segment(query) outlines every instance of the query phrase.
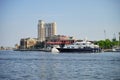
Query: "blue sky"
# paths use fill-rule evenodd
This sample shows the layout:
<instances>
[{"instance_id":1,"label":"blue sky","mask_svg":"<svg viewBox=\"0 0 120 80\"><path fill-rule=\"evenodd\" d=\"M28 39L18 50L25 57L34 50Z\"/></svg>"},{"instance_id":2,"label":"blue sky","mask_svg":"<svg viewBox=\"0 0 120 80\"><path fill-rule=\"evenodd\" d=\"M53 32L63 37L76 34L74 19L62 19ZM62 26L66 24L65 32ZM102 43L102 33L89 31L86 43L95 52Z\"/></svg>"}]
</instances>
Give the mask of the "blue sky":
<instances>
[{"instance_id":1,"label":"blue sky","mask_svg":"<svg viewBox=\"0 0 120 80\"><path fill-rule=\"evenodd\" d=\"M120 0L0 0L0 46L15 46L13 45L17 43L19 44L20 39L23 38L31 37L33 38L37 38L37 28L38 20L43 20L48 23L49 22L56 22L57 24L57 34L65 35L69 36L73 36L77 38L78 39L83 39L86 37L90 40L98 40L105 39L104 32L105 29L106 31L106 37L110 39L114 38L113 37L114 32L117 38L118 36L118 32L120 32Z\"/></svg>"}]
</instances>

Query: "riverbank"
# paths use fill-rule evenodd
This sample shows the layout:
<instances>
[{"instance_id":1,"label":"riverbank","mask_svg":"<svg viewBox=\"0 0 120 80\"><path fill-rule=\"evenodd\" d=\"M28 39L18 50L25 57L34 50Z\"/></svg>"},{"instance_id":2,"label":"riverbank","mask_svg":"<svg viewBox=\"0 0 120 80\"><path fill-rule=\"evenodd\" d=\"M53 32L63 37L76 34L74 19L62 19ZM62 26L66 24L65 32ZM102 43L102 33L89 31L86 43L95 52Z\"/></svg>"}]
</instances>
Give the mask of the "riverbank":
<instances>
[{"instance_id":1,"label":"riverbank","mask_svg":"<svg viewBox=\"0 0 120 80\"><path fill-rule=\"evenodd\" d=\"M103 49L104 52L112 52L114 50L110 49Z\"/></svg>"},{"instance_id":2,"label":"riverbank","mask_svg":"<svg viewBox=\"0 0 120 80\"><path fill-rule=\"evenodd\" d=\"M120 52L120 50L116 50L110 49L104 49L103 52Z\"/></svg>"},{"instance_id":3,"label":"riverbank","mask_svg":"<svg viewBox=\"0 0 120 80\"><path fill-rule=\"evenodd\" d=\"M14 51L39 51L50 52L52 50L44 49L14 49Z\"/></svg>"}]
</instances>

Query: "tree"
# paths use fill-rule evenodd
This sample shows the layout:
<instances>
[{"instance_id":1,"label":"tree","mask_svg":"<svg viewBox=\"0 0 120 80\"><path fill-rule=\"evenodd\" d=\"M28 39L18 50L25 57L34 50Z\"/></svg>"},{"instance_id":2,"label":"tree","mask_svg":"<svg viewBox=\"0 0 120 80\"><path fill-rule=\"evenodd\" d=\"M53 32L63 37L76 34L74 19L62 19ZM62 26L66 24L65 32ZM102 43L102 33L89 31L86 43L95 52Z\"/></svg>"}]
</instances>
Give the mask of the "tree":
<instances>
[{"instance_id":1,"label":"tree","mask_svg":"<svg viewBox=\"0 0 120 80\"><path fill-rule=\"evenodd\" d=\"M108 39L106 39L105 42L105 49L109 49L112 48L112 42Z\"/></svg>"},{"instance_id":2,"label":"tree","mask_svg":"<svg viewBox=\"0 0 120 80\"><path fill-rule=\"evenodd\" d=\"M113 47L113 42L112 42L108 39L104 40L102 40L95 42L101 47L99 48L105 49L109 49ZM114 44L115 44L115 43L114 42Z\"/></svg>"},{"instance_id":3,"label":"tree","mask_svg":"<svg viewBox=\"0 0 120 80\"><path fill-rule=\"evenodd\" d=\"M98 41L99 46L104 49L105 47L105 41L103 40L99 40L101 41Z\"/></svg>"}]
</instances>

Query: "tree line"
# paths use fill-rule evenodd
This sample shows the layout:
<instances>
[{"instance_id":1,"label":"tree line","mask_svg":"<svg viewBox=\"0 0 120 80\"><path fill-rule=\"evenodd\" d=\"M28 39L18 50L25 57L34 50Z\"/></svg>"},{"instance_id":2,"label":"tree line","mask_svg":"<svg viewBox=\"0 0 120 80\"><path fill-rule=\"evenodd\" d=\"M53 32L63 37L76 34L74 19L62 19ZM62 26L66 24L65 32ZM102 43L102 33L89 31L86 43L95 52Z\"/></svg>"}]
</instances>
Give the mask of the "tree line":
<instances>
[{"instance_id":1,"label":"tree line","mask_svg":"<svg viewBox=\"0 0 120 80\"><path fill-rule=\"evenodd\" d=\"M101 40L94 43L100 46L100 48L105 49L111 49L116 46L120 46L119 45L120 42L114 39L112 41L108 39L104 40Z\"/></svg>"}]
</instances>

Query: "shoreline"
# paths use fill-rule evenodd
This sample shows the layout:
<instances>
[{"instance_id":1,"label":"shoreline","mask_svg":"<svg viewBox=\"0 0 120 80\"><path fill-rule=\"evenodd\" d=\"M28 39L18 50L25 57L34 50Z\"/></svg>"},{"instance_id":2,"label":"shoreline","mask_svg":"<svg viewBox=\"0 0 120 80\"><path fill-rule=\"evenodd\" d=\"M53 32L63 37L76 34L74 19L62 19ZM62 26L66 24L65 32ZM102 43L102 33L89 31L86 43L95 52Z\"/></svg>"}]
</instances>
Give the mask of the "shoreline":
<instances>
[{"instance_id":1,"label":"shoreline","mask_svg":"<svg viewBox=\"0 0 120 80\"><path fill-rule=\"evenodd\" d=\"M14 49L14 51L39 51L50 52L52 50L42 49Z\"/></svg>"}]
</instances>

